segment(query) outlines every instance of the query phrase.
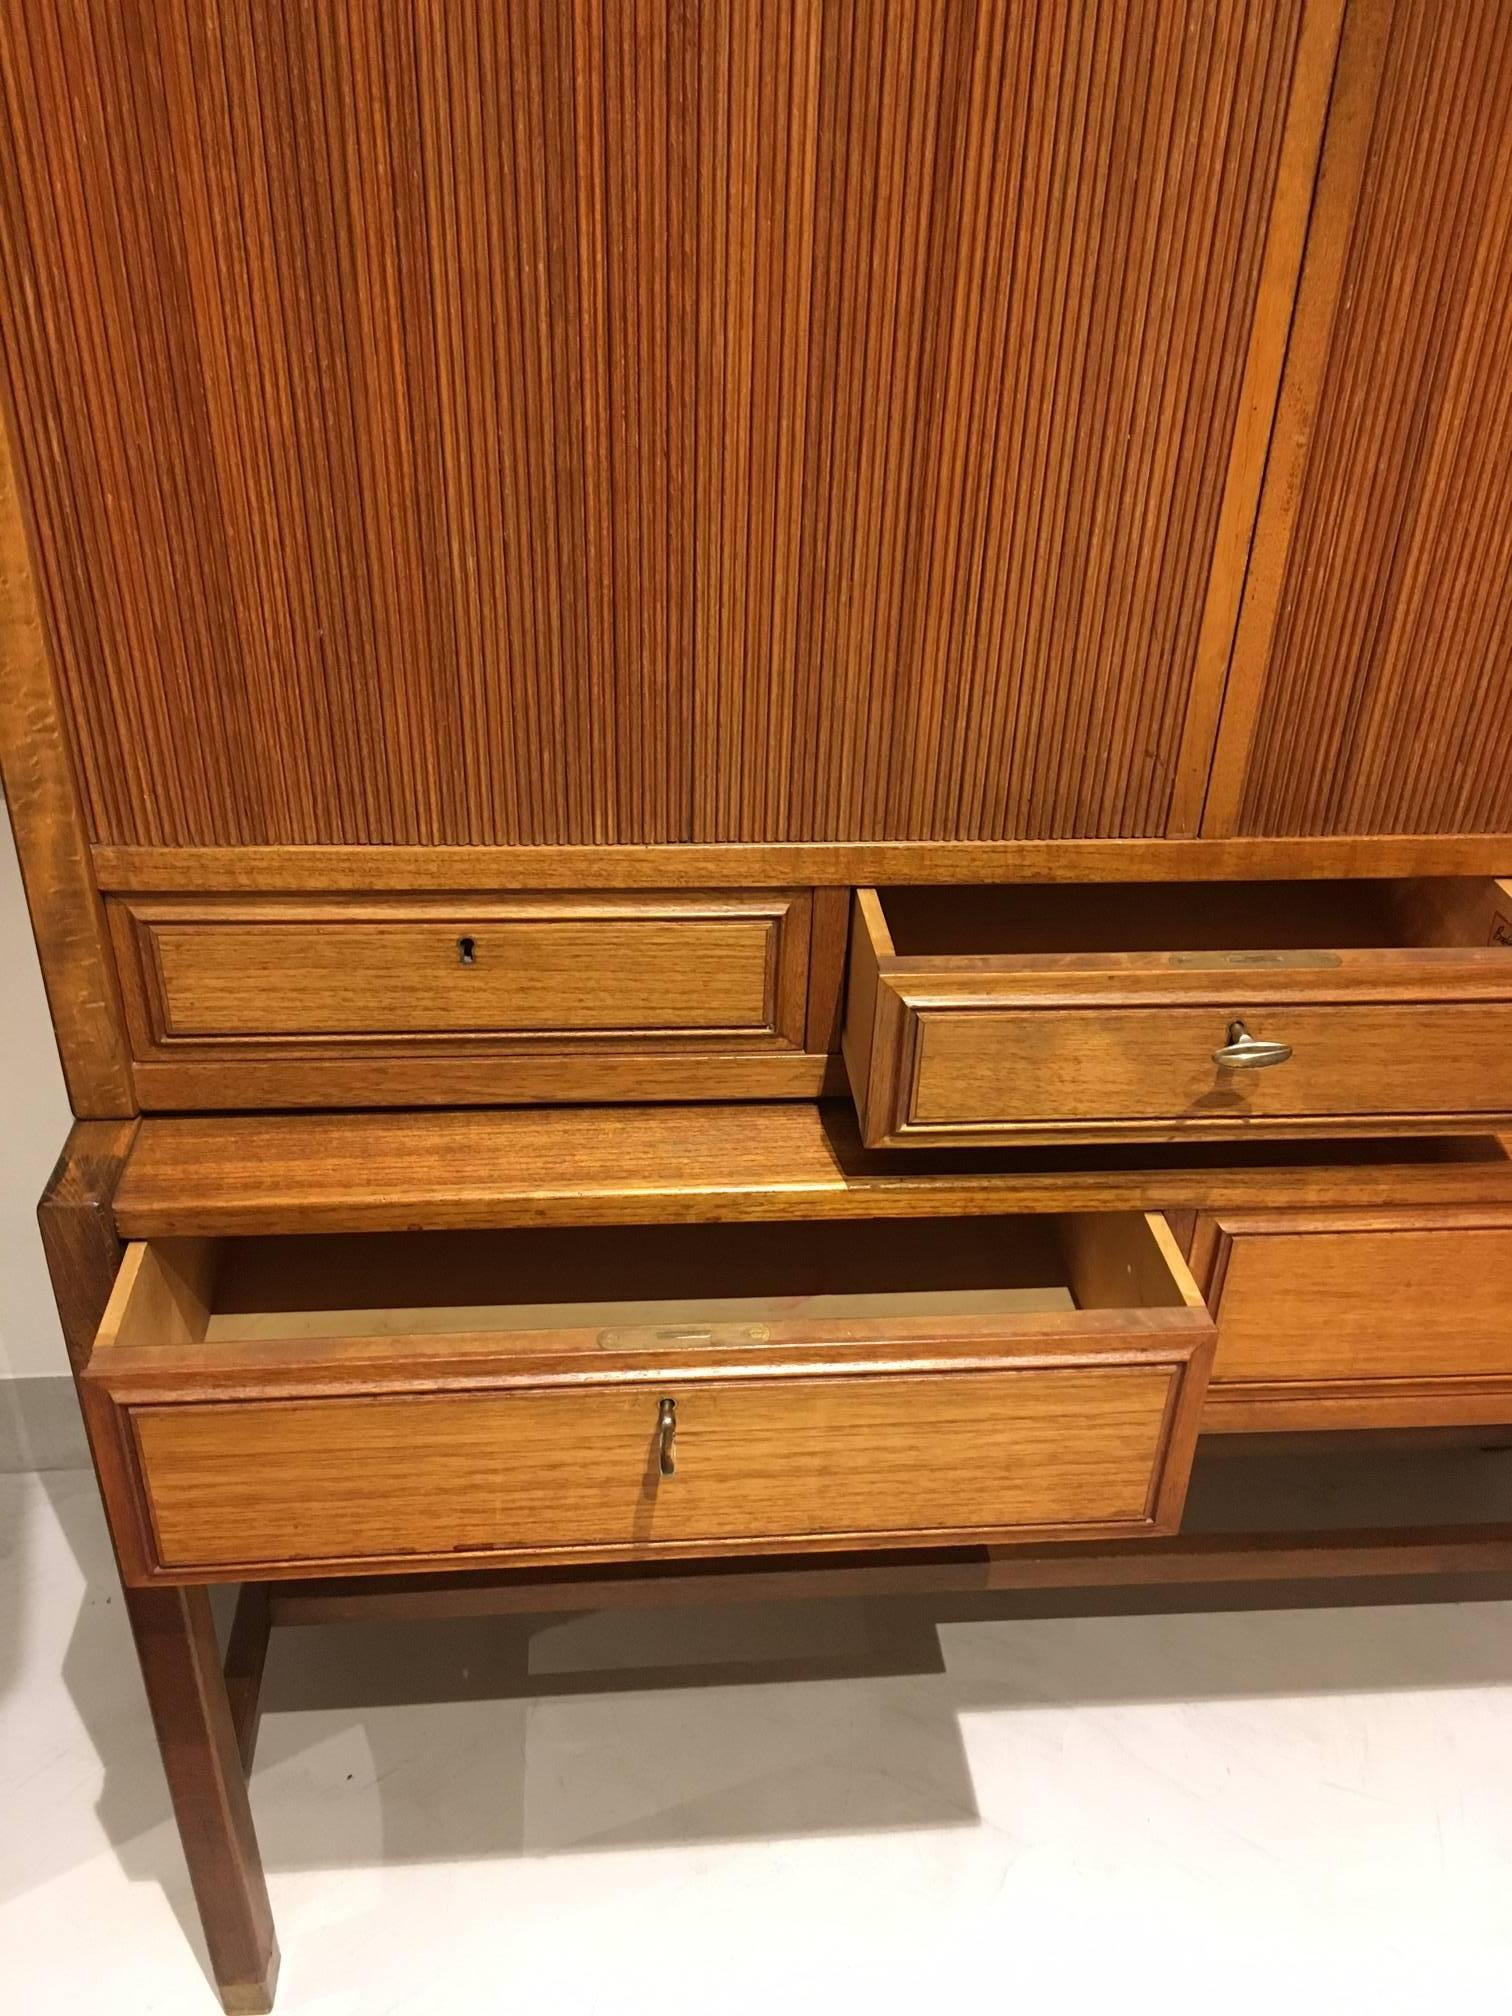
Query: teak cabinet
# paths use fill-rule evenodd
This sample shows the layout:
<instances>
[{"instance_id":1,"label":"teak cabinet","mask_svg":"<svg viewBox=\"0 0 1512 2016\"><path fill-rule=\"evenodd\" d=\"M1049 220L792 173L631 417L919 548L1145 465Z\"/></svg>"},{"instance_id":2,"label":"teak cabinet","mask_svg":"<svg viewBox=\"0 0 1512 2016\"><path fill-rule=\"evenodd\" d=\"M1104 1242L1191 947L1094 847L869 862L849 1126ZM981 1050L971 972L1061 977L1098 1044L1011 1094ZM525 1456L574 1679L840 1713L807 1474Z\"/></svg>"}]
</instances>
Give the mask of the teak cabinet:
<instances>
[{"instance_id":1,"label":"teak cabinet","mask_svg":"<svg viewBox=\"0 0 1512 2016\"><path fill-rule=\"evenodd\" d=\"M42 1204L42 1230L216 1978L229 2009L268 2008L278 1959L246 1793L262 1658L273 1621L738 1597L1476 1572L1512 1568L1507 1531L1210 1536L1185 1514L1193 1457L1237 1433L1482 1431L1512 1411L1512 14L1497 0L1141 0L1106 9L977 0L182 0L0 0L0 764L77 1125ZM223 1656L204 1585L243 1585Z\"/></svg>"}]
</instances>

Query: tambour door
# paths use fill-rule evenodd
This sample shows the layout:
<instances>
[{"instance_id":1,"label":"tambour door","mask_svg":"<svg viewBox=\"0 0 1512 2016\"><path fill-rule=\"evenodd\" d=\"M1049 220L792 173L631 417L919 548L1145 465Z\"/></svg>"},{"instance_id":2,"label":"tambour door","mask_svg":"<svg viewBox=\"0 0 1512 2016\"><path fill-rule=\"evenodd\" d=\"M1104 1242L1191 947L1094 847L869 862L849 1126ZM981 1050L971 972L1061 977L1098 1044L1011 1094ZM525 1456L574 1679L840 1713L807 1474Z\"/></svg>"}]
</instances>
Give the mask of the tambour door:
<instances>
[{"instance_id":1,"label":"tambour door","mask_svg":"<svg viewBox=\"0 0 1512 2016\"><path fill-rule=\"evenodd\" d=\"M283 0L4 0L0 7L0 337L50 643L107 887L157 893L139 850L448 843L490 845L1160 834L1167 824L1193 686L1221 675L1331 75L1341 0L1156 0L1105 9L900 0L557 1ZM195 894L244 887L210 862Z\"/></svg>"}]
</instances>

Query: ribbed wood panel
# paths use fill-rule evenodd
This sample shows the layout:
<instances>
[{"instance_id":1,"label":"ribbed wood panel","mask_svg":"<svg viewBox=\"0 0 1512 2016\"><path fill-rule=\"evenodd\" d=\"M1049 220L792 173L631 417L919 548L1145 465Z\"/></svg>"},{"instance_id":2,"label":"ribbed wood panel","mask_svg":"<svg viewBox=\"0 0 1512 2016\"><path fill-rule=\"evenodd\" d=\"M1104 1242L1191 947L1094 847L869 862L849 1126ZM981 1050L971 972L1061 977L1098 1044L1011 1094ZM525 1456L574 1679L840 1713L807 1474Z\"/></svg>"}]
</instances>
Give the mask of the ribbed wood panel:
<instances>
[{"instance_id":1,"label":"ribbed wood panel","mask_svg":"<svg viewBox=\"0 0 1512 2016\"><path fill-rule=\"evenodd\" d=\"M2 0L5 341L47 602L96 838L125 844L678 841L1158 834L1165 826L1305 0L1177 0L1032 7L945 0L383 0Z\"/></svg>"},{"instance_id":2,"label":"ribbed wood panel","mask_svg":"<svg viewBox=\"0 0 1512 2016\"><path fill-rule=\"evenodd\" d=\"M1390 10L1379 84L1302 478L1293 497L1267 495L1256 543L1290 534L1272 635L1259 637L1260 662L1236 661L1235 679L1255 682L1253 738L1238 800L1237 831L1264 834L1512 830L1512 76L1512 11L1503 0L1397 0Z\"/></svg>"}]
</instances>

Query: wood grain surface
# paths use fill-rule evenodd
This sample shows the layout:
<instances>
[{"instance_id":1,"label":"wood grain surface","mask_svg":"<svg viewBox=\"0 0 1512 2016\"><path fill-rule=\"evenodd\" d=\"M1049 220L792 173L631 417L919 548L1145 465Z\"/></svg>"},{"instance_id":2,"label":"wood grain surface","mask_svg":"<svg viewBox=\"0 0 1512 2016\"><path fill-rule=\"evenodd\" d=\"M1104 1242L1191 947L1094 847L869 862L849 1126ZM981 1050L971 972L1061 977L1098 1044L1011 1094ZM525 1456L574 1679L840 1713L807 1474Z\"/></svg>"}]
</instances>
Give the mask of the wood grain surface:
<instances>
[{"instance_id":1,"label":"wood grain surface","mask_svg":"<svg viewBox=\"0 0 1512 2016\"><path fill-rule=\"evenodd\" d=\"M912 0L396 3L8 0L0 10L0 206L4 353L89 822L97 840L130 845L644 842L1154 834L1166 828L1205 619L1221 645L1289 277L1332 60L1338 0L1253 0L1064 11Z\"/></svg>"},{"instance_id":2,"label":"wood grain surface","mask_svg":"<svg viewBox=\"0 0 1512 2016\"><path fill-rule=\"evenodd\" d=\"M556 1232L550 1250L527 1237L389 1239L375 1256L357 1239L133 1242L85 1374L94 1413L120 1452L106 1475L129 1577L424 1556L614 1557L706 1548L831 1547L854 1535L914 1544L997 1535L1171 1530L1179 1514L1211 1358L1213 1325L1185 1263L1156 1218L1092 1213L1076 1220L959 1221L883 1244L875 1226L703 1227Z\"/></svg>"},{"instance_id":3,"label":"wood grain surface","mask_svg":"<svg viewBox=\"0 0 1512 2016\"><path fill-rule=\"evenodd\" d=\"M1299 1204L1505 1203L1512 1199L1512 1156L1498 1139L1289 1143L1269 1148L1091 1149L942 1156L863 1151L850 1105L836 1102L478 1111L150 1118L142 1122L116 1196L116 1221L128 1237L670 1221L941 1216L999 1212Z\"/></svg>"},{"instance_id":4,"label":"wood grain surface","mask_svg":"<svg viewBox=\"0 0 1512 2016\"><path fill-rule=\"evenodd\" d=\"M78 1121L73 1128L38 1205L38 1223L59 1318L71 1366L77 1373L87 1363L124 1251L113 1219L112 1198L139 1123L133 1121Z\"/></svg>"},{"instance_id":5,"label":"wood grain surface","mask_svg":"<svg viewBox=\"0 0 1512 2016\"><path fill-rule=\"evenodd\" d=\"M359 907L206 911L137 906L130 915L143 934L143 962L160 989L153 999L155 1041L248 1037L367 1036L425 1033L763 1032L801 1042L806 1000L808 905L799 898L797 920L787 923L789 902L712 899L701 915L693 905L579 906L500 914L496 906ZM785 928L797 957L785 1031L779 1030L777 946Z\"/></svg>"},{"instance_id":6,"label":"wood grain surface","mask_svg":"<svg viewBox=\"0 0 1512 2016\"><path fill-rule=\"evenodd\" d=\"M97 847L92 852L100 888L125 892L261 893L701 888L825 885L1137 882L1269 877L1498 876L1512 868L1512 828L1499 833L1298 837L780 843L776 844L471 847L463 846Z\"/></svg>"},{"instance_id":7,"label":"wood grain surface","mask_svg":"<svg viewBox=\"0 0 1512 2016\"><path fill-rule=\"evenodd\" d=\"M1145 1008L1112 1002L1096 1008L1059 1006L1045 1000L1021 1009L924 1008L916 1019L913 1049L900 1091L896 1132L918 1130L918 1145L928 1145L936 1130L1052 1130L1105 1120L1247 1130L1294 1121L1379 1123L1434 1118L1453 1128L1480 1114L1491 1120L1512 1120L1512 1002L1276 1005L1251 986L1237 986L1226 1005ZM1223 1069L1212 1060L1236 1017L1255 1038L1291 1044L1294 1056L1284 1064L1263 1070Z\"/></svg>"},{"instance_id":8,"label":"wood grain surface","mask_svg":"<svg viewBox=\"0 0 1512 2016\"><path fill-rule=\"evenodd\" d=\"M801 1048L807 1015L810 901L806 891L716 895L536 897L494 902L285 903L152 901L112 905L113 934L125 977L138 1057L213 1039L472 1034L516 1037L620 1034L760 1038Z\"/></svg>"},{"instance_id":9,"label":"wood grain surface","mask_svg":"<svg viewBox=\"0 0 1512 2016\"><path fill-rule=\"evenodd\" d=\"M1506 443L1512 423L1512 12L1498 0L1358 0L1350 7L1290 350L1204 831L1270 834L1424 831L1512 826L1512 612L1504 587L1512 557L1512 487Z\"/></svg>"},{"instance_id":10,"label":"wood grain surface","mask_svg":"<svg viewBox=\"0 0 1512 2016\"><path fill-rule=\"evenodd\" d=\"M290 902L166 897L113 902L108 906L133 1052L135 1093L144 1110L222 1108L810 1097L844 1083L827 1058L843 951L844 907L816 937L808 891L757 891ZM815 1029L823 1050L807 1053L811 946L818 957L812 979L830 1000Z\"/></svg>"},{"instance_id":11,"label":"wood grain surface","mask_svg":"<svg viewBox=\"0 0 1512 2016\"><path fill-rule=\"evenodd\" d=\"M1433 1214L1330 1214L1281 1211L1267 1216L1223 1215L1201 1227L1201 1267L1220 1326L1215 1378L1229 1383L1501 1377L1512 1388L1512 1217L1444 1210Z\"/></svg>"},{"instance_id":12,"label":"wood grain surface","mask_svg":"<svg viewBox=\"0 0 1512 2016\"><path fill-rule=\"evenodd\" d=\"M58 693L46 647L41 601L29 551L4 402L0 401L0 724L0 779L17 847L42 974L72 1108L79 1118L106 1119L131 1116L136 1110L119 995Z\"/></svg>"},{"instance_id":13,"label":"wood grain surface","mask_svg":"<svg viewBox=\"0 0 1512 2016\"><path fill-rule=\"evenodd\" d=\"M279 1964L277 1943L237 1743L236 1717L222 1678L215 1624L207 1591L126 1587L122 1590L216 1986L227 2011L266 2012L272 2008ZM118 1281L124 1253L112 1220L112 1197L137 1122L84 1121L76 1124L38 1206L39 1224L71 1363L78 1374L86 1367ZM110 1536L118 1557L139 1552L138 1522L113 1409L94 1405L82 1384L86 1426L108 1509L123 1508ZM148 1303L176 1334L188 1335L197 1327L192 1269L175 1268L169 1241Z\"/></svg>"},{"instance_id":14,"label":"wood grain surface","mask_svg":"<svg viewBox=\"0 0 1512 2016\"><path fill-rule=\"evenodd\" d=\"M1166 885L1048 890L857 891L853 913L844 1051L864 1140L870 1148L1229 1135L1349 1128L1381 1132L1504 1122L1512 1115L1512 949L1500 942L1504 884L1471 882ZM1293 1055L1269 1069L1227 1068L1216 1057L1237 1022L1254 1038L1290 1045Z\"/></svg>"},{"instance_id":15,"label":"wood grain surface","mask_svg":"<svg viewBox=\"0 0 1512 2016\"><path fill-rule=\"evenodd\" d=\"M132 1417L160 1562L166 1569L456 1553L653 1555L683 1546L846 1540L865 1535L927 1543L1012 1528L1154 1531L1152 1502L1177 1374L1169 1365L895 1379L838 1378L676 1391L675 1474L664 1478L655 1469L660 1390L333 1400L311 1403L135 1409Z\"/></svg>"}]
</instances>

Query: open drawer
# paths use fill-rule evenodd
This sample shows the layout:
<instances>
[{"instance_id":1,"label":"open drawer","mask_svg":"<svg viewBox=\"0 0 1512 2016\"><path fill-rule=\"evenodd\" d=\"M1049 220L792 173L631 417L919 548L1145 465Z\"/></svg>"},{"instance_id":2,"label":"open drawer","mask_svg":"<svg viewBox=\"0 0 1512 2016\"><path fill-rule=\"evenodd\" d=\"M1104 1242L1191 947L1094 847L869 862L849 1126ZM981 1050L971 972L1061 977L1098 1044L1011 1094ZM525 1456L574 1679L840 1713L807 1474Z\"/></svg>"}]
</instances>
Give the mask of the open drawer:
<instances>
[{"instance_id":1,"label":"open drawer","mask_svg":"<svg viewBox=\"0 0 1512 2016\"><path fill-rule=\"evenodd\" d=\"M867 1146L890 1147L1444 1130L1504 1122L1512 1113L1512 885L1495 881L1434 881L1075 885L857 891L853 915L843 1048Z\"/></svg>"},{"instance_id":2,"label":"open drawer","mask_svg":"<svg viewBox=\"0 0 1512 2016\"><path fill-rule=\"evenodd\" d=\"M648 1559L701 1553L1151 1535L1177 1526L1213 1347L1211 1322L1166 1224L1137 1213L1058 1218L638 1227L469 1234L159 1242L131 1246L83 1381L127 1580L213 1580L419 1565Z\"/></svg>"}]
</instances>

